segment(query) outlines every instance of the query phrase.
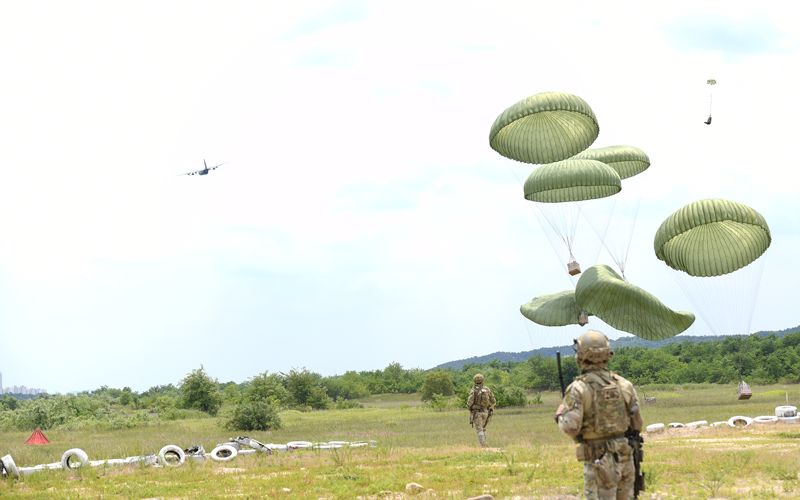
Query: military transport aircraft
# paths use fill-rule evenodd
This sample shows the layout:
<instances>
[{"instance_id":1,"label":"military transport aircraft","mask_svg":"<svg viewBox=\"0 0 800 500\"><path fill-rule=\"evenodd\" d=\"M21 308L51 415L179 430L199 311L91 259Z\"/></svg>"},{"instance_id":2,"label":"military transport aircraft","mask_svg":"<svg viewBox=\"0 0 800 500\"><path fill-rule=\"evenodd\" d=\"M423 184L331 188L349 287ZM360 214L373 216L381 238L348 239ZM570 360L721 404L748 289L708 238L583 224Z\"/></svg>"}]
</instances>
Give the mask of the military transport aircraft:
<instances>
[{"instance_id":1,"label":"military transport aircraft","mask_svg":"<svg viewBox=\"0 0 800 500\"><path fill-rule=\"evenodd\" d=\"M204 164L204 168L200 170L184 173L179 175L207 175L210 171L215 169L225 164L223 163L210 167L208 167L206 163L206 159L203 160Z\"/></svg>"}]
</instances>

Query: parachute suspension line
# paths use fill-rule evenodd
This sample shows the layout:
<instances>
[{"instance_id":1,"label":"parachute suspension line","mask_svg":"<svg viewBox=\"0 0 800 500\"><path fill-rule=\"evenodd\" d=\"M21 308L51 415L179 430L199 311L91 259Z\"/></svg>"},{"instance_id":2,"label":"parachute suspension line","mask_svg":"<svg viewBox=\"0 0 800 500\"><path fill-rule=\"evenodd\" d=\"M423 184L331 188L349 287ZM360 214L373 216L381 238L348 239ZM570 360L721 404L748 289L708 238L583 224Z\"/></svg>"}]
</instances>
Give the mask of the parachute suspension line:
<instances>
[{"instance_id":1,"label":"parachute suspension line","mask_svg":"<svg viewBox=\"0 0 800 500\"><path fill-rule=\"evenodd\" d=\"M742 335L749 334L761 277L763 274L764 258L755 261L741 269L721 276L703 277L693 277L682 272L670 273L712 333L719 335Z\"/></svg>"},{"instance_id":2,"label":"parachute suspension line","mask_svg":"<svg viewBox=\"0 0 800 500\"><path fill-rule=\"evenodd\" d=\"M712 114L712 108L713 94L711 88L709 91L709 116L713 115Z\"/></svg>"},{"instance_id":3,"label":"parachute suspension line","mask_svg":"<svg viewBox=\"0 0 800 500\"><path fill-rule=\"evenodd\" d=\"M625 272L627 261L629 254L634 232L640 206L641 199L637 199L634 206L629 234L625 243L625 247L618 257L612 253L612 258L620 270L620 273L623 279L627 280Z\"/></svg>"},{"instance_id":4,"label":"parachute suspension line","mask_svg":"<svg viewBox=\"0 0 800 500\"><path fill-rule=\"evenodd\" d=\"M707 119L704 123L707 125L710 125L712 120L712 110L713 90L713 86L717 84L715 79L707 79L707 85L709 85L709 114Z\"/></svg>"}]
</instances>

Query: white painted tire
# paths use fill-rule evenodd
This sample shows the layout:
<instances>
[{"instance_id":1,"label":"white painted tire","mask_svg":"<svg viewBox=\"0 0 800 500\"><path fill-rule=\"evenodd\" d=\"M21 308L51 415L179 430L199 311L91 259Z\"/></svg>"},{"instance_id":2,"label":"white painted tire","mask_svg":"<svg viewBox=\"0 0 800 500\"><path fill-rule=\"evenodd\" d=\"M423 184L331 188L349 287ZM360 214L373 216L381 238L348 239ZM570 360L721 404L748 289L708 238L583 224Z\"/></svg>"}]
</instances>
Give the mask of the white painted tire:
<instances>
[{"instance_id":1,"label":"white painted tire","mask_svg":"<svg viewBox=\"0 0 800 500\"><path fill-rule=\"evenodd\" d=\"M211 451L210 456L214 461L221 462L226 462L231 460L238 455L238 450L233 446L229 444L220 444Z\"/></svg>"},{"instance_id":2,"label":"white painted tire","mask_svg":"<svg viewBox=\"0 0 800 500\"><path fill-rule=\"evenodd\" d=\"M73 448L64 452L60 461L61 465L64 470L74 469L89 465L89 461L87 453L83 450L79 448ZM77 466L75 462L71 462L71 458L77 460ZM71 464L75 465L74 468Z\"/></svg>"},{"instance_id":3,"label":"white painted tire","mask_svg":"<svg viewBox=\"0 0 800 500\"><path fill-rule=\"evenodd\" d=\"M306 441L293 441L286 444L289 449L300 449L311 448L313 445L313 443Z\"/></svg>"},{"instance_id":4,"label":"white painted tire","mask_svg":"<svg viewBox=\"0 0 800 500\"><path fill-rule=\"evenodd\" d=\"M9 476L17 479L20 477L20 473L19 469L16 465L11 455L8 454L0 458L4 469Z\"/></svg>"},{"instance_id":5,"label":"white painted tire","mask_svg":"<svg viewBox=\"0 0 800 500\"><path fill-rule=\"evenodd\" d=\"M651 424L646 427L646 432L649 433L656 433L663 432L665 429L665 425L662 423L654 423L656 424Z\"/></svg>"},{"instance_id":6,"label":"white painted tire","mask_svg":"<svg viewBox=\"0 0 800 500\"><path fill-rule=\"evenodd\" d=\"M708 426L708 421L704 420L698 420L700 421L695 421L687 423L686 426L688 428L697 428L701 427Z\"/></svg>"},{"instance_id":7,"label":"white painted tire","mask_svg":"<svg viewBox=\"0 0 800 500\"><path fill-rule=\"evenodd\" d=\"M328 443L329 445L338 446L346 446L350 444L350 442L344 441L329 441Z\"/></svg>"},{"instance_id":8,"label":"white painted tire","mask_svg":"<svg viewBox=\"0 0 800 500\"><path fill-rule=\"evenodd\" d=\"M356 448L365 447L369 446L369 443L365 442L351 442L349 446L351 448Z\"/></svg>"},{"instance_id":9,"label":"white painted tire","mask_svg":"<svg viewBox=\"0 0 800 500\"><path fill-rule=\"evenodd\" d=\"M797 408L794 406L779 406L775 408L775 417L792 417L797 416Z\"/></svg>"},{"instance_id":10,"label":"white painted tire","mask_svg":"<svg viewBox=\"0 0 800 500\"><path fill-rule=\"evenodd\" d=\"M777 422L778 421L778 417L770 415L765 415L767 416L758 416L753 419L754 422L758 424L773 424Z\"/></svg>"},{"instance_id":11,"label":"white painted tire","mask_svg":"<svg viewBox=\"0 0 800 500\"><path fill-rule=\"evenodd\" d=\"M749 417L745 416L734 416L727 420L728 426L736 428L737 427L747 427L753 424L753 419Z\"/></svg>"},{"instance_id":12,"label":"white painted tire","mask_svg":"<svg viewBox=\"0 0 800 500\"><path fill-rule=\"evenodd\" d=\"M667 427L672 429L677 428L683 428L686 426L682 423L672 422L674 423L669 423Z\"/></svg>"},{"instance_id":13,"label":"white painted tire","mask_svg":"<svg viewBox=\"0 0 800 500\"><path fill-rule=\"evenodd\" d=\"M716 428L720 427L724 427L728 425L728 422L726 421L716 421L709 425L712 427Z\"/></svg>"},{"instance_id":14,"label":"white painted tire","mask_svg":"<svg viewBox=\"0 0 800 500\"><path fill-rule=\"evenodd\" d=\"M185 463L186 456L183 449L176 445L166 445L158 452L159 465L170 467L177 467Z\"/></svg>"},{"instance_id":15,"label":"white painted tire","mask_svg":"<svg viewBox=\"0 0 800 500\"><path fill-rule=\"evenodd\" d=\"M248 455L255 454L259 451L255 449L246 449L244 450L240 450L238 451L238 455Z\"/></svg>"},{"instance_id":16,"label":"white painted tire","mask_svg":"<svg viewBox=\"0 0 800 500\"><path fill-rule=\"evenodd\" d=\"M110 466L115 465L122 465L126 463L125 459L115 458L117 459L110 459L106 460L106 464Z\"/></svg>"},{"instance_id":17,"label":"white painted tire","mask_svg":"<svg viewBox=\"0 0 800 500\"><path fill-rule=\"evenodd\" d=\"M283 444L276 444L270 443L265 445L269 451L278 451L285 452L289 449L287 445Z\"/></svg>"},{"instance_id":18,"label":"white painted tire","mask_svg":"<svg viewBox=\"0 0 800 500\"><path fill-rule=\"evenodd\" d=\"M796 415L798 416L784 417L778 417L778 421L781 423L788 424L797 424L800 420L800 415Z\"/></svg>"}]
</instances>

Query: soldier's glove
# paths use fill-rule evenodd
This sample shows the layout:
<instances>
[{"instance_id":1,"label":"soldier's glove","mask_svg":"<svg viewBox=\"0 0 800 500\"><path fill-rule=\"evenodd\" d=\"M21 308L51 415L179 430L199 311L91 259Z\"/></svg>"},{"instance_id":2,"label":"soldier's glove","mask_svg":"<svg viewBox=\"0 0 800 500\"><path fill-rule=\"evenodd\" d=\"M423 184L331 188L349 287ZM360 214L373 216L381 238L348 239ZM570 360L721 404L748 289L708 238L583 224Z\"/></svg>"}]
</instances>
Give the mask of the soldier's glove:
<instances>
[{"instance_id":1,"label":"soldier's glove","mask_svg":"<svg viewBox=\"0 0 800 500\"><path fill-rule=\"evenodd\" d=\"M554 419L556 423L558 423L560 418L566 410L565 406L563 404L560 404L554 416Z\"/></svg>"}]
</instances>

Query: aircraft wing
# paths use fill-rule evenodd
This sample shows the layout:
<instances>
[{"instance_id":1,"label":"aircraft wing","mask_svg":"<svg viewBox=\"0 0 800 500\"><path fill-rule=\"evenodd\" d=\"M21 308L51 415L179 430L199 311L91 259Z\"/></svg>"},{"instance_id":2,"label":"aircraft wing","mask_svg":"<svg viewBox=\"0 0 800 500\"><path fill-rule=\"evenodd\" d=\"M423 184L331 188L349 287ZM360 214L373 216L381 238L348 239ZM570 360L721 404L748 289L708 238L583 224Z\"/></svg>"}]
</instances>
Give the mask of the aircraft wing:
<instances>
[{"instance_id":1,"label":"aircraft wing","mask_svg":"<svg viewBox=\"0 0 800 500\"><path fill-rule=\"evenodd\" d=\"M179 174L180 175L196 175L200 174L201 171L192 171L194 172L190 172Z\"/></svg>"},{"instance_id":2,"label":"aircraft wing","mask_svg":"<svg viewBox=\"0 0 800 500\"><path fill-rule=\"evenodd\" d=\"M213 170L225 164L224 162L222 163L208 168L209 172L211 170Z\"/></svg>"}]
</instances>

